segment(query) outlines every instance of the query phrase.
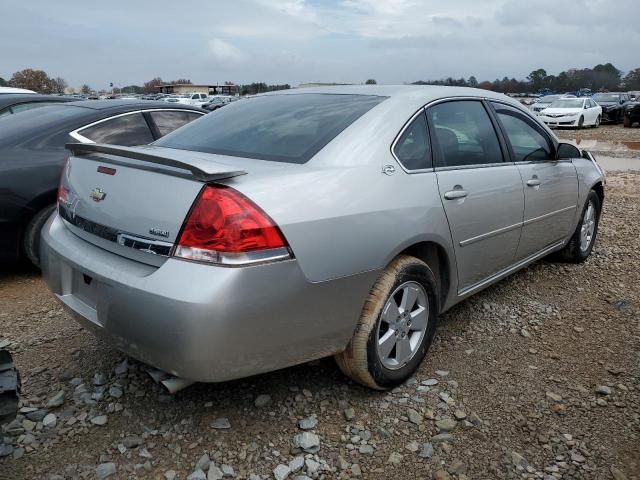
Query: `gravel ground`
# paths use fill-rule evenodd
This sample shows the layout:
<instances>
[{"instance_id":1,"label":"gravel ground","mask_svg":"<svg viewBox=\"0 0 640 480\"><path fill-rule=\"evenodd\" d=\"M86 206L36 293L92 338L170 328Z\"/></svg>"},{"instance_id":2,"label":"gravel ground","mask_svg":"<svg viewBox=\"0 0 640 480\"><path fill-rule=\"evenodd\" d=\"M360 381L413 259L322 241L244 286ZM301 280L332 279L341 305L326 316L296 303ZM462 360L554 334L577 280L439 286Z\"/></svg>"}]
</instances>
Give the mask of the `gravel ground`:
<instances>
[{"instance_id":1,"label":"gravel ground","mask_svg":"<svg viewBox=\"0 0 640 480\"><path fill-rule=\"evenodd\" d=\"M610 174L600 234L592 257L582 265L565 265L542 261L473 297L443 315L430 353L413 379L391 393L373 392L351 383L341 375L330 359L244 380L221 384L195 385L170 397L145 374L144 367L94 338L66 316L35 273L22 271L0 274L0 345L8 344L23 375L23 407L17 420L3 428L4 442L0 439L0 479L120 478L179 479L355 478L378 479L640 479L640 238L636 230L640 211L640 173Z\"/></svg>"}]
</instances>

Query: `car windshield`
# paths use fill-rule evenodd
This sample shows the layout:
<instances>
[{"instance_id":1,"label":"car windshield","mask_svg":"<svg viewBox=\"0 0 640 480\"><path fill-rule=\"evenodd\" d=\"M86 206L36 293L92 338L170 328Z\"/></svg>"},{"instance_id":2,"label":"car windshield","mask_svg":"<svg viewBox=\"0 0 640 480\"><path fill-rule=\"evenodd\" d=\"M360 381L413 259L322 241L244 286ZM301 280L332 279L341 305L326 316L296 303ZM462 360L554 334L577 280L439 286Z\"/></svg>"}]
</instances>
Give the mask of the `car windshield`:
<instances>
[{"instance_id":1,"label":"car windshield","mask_svg":"<svg viewBox=\"0 0 640 480\"><path fill-rule=\"evenodd\" d=\"M557 95L549 95L551 96L547 96L541 97L538 101L538 103L551 103L559 98L561 98Z\"/></svg>"},{"instance_id":2,"label":"car windshield","mask_svg":"<svg viewBox=\"0 0 640 480\"><path fill-rule=\"evenodd\" d=\"M580 99L560 99L552 102L549 108L582 108L584 100Z\"/></svg>"},{"instance_id":3,"label":"car windshield","mask_svg":"<svg viewBox=\"0 0 640 480\"><path fill-rule=\"evenodd\" d=\"M620 95L616 94L597 94L593 96L593 98L596 102L618 102L620 99Z\"/></svg>"},{"instance_id":4,"label":"car windshield","mask_svg":"<svg viewBox=\"0 0 640 480\"><path fill-rule=\"evenodd\" d=\"M231 104L179 129L154 143L158 146L180 149L298 164L305 163L349 125L386 98L381 96L330 94L287 94L260 96Z\"/></svg>"}]
</instances>

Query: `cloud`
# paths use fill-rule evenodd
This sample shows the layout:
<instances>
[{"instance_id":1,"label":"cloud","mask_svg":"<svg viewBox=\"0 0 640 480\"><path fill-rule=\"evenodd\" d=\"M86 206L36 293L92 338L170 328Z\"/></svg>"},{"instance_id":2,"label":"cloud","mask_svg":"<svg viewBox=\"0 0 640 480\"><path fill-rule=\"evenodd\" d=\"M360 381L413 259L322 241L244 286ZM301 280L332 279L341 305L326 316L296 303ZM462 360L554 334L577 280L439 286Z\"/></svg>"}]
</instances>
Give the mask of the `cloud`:
<instances>
[{"instance_id":1,"label":"cloud","mask_svg":"<svg viewBox=\"0 0 640 480\"><path fill-rule=\"evenodd\" d=\"M225 41L218 38L209 40L209 53L214 60L234 65L238 65L244 63L246 59L245 54L239 49L233 45Z\"/></svg>"}]
</instances>

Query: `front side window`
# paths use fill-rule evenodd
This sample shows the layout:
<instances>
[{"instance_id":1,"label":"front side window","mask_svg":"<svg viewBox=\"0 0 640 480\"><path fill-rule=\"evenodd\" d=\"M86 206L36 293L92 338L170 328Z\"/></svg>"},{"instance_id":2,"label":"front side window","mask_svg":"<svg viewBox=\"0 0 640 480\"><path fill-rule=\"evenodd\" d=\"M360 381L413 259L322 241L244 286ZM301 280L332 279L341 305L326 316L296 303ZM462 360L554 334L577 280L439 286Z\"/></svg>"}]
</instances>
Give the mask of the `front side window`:
<instances>
[{"instance_id":1,"label":"front side window","mask_svg":"<svg viewBox=\"0 0 640 480\"><path fill-rule=\"evenodd\" d=\"M298 164L305 163L347 127L386 98L381 96L341 94L311 94L301 93L260 96L233 103L206 116L200 121L186 125L156 142L158 146L224 155Z\"/></svg>"},{"instance_id":2,"label":"front side window","mask_svg":"<svg viewBox=\"0 0 640 480\"><path fill-rule=\"evenodd\" d=\"M434 143L434 158L437 166L447 167L481 165L502 162L503 158L499 142L495 130L488 114L480 101L451 101L433 106L428 110L432 139Z\"/></svg>"},{"instance_id":3,"label":"front side window","mask_svg":"<svg viewBox=\"0 0 640 480\"><path fill-rule=\"evenodd\" d=\"M515 156L514 161L518 162L529 161L538 161L551 160L552 158L550 143L546 136L534 125L532 120L527 119L519 112L514 108L501 104L494 103L493 105Z\"/></svg>"},{"instance_id":4,"label":"front side window","mask_svg":"<svg viewBox=\"0 0 640 480\"><path fill-rule=\"evenodd\" d=\"M418 170L428 168L431 166L429 143L427 136L427 128L425 115L422 111L415 118L407 128L403 132L394 146L393 151L399 162L408 170Z\"/></svg>"},{"instance_id":5,"label":"front side window","mask_svg":"<svg viewBox=\"0 0 640 480\"><path fill-rule=\"evenodd\" d=\"M199 114L194 112L178 111L153 111L149 113L159 132L160 136L163 136L202 116Z\"/></svg>"},{"instance_id":6,"label":"front side window","mask_svg":"<svg viewBox=\"0 0 640 480\"><path fill-rule=\"evenodd\" d=\"M142 113L137 112L110 119L78 131L79 134L96 143L102 143L127 146L133 146L151 143L154 139Z\"/></svg>"}]
</instances>

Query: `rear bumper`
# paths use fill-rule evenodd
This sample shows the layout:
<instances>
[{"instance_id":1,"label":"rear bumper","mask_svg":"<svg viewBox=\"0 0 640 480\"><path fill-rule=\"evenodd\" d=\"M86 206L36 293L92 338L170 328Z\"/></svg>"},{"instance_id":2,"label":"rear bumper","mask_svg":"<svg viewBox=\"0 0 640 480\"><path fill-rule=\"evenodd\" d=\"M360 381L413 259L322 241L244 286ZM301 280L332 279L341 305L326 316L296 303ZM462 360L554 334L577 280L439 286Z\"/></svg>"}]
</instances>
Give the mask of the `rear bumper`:
<instances>
[{"instance_id":1,"label":"rear bumper","mask_svg":"<svg viewBox=\"0 0 640 480\"><path fill-rule=\"evenodd\" d=\"M169 258L159 267L150 266L115 255L79 238L68 230L58 215L54 215L43 228L41 252L43 275L53 293L80 323L136 359L177 376L196 381L215 382L239 378L277 369L333 354L344 349L352 334L367 294L377 275L373 272L315 284L306 279L295 260L240 268L216 267Z\"/></svg>"}]
</instances>

